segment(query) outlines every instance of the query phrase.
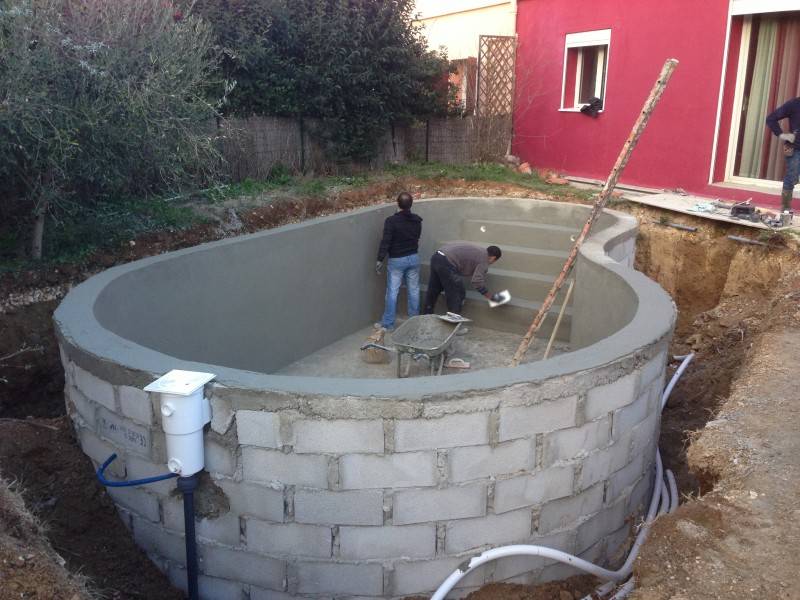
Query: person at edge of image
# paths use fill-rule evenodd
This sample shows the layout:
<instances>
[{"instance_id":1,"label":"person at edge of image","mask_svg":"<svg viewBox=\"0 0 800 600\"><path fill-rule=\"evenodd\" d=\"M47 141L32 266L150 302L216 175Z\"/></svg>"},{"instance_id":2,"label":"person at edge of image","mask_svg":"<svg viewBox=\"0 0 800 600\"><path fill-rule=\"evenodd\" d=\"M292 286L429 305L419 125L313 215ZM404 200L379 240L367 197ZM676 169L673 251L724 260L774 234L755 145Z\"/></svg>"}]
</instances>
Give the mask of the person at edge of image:
<instances>
[{"instance_id":1,"label":"person at edge of image","mask_svg":"<svg viewBox=\"0 0 800 600\"><path fill-rule=\"evenodd\" d=\"M462 277L469 277L473 288L490 301L500 301L500 294L491 294L486 287L486 275L490 266L502 257L501 249L494 245L486 247L463 241L445 243L432 255L429 281L423 310L423 314L433 314L439 295L444 291L447 310L460 315L465 301L466 293ZM457 332L462 335L468 332L468 328L463 327Z\"/></svg>"},{"instance_id":2,"label":"person at edge of image","mask_svg":"<svg viewBox=\"0 0 800 600\"><path fill-rule=\"evenodd\" d=\"M786 163L786 172L783 182L781 200L781 211L792 211L792 198L794 187L798 182L800 175L800 96L788 101L767 116L766 123L769 128L783 143L783 151ZM779 122L788 118L789 132L784 133Z\"/></svg>"},{"instance_id":3,"label":"person at edge of image","mask_svg":"<svg viewBox=\"0 0 800 600\"><path fill-rule=\"evenodd\" d=\"M387 268L387 280L384 312L380 321L373 325L377 329L393 330L395 325L397 300L401 284L404 280L407 288L407 311L409 317L419 315L419 285L420 263L418 247L422 229L422 218L411 211L413 197L407 192L401 192L397 198L398 211L384 221L383 235L379 246L375 271L380 274L384 260L388 255Z\"/></svg>"}]
</instances>

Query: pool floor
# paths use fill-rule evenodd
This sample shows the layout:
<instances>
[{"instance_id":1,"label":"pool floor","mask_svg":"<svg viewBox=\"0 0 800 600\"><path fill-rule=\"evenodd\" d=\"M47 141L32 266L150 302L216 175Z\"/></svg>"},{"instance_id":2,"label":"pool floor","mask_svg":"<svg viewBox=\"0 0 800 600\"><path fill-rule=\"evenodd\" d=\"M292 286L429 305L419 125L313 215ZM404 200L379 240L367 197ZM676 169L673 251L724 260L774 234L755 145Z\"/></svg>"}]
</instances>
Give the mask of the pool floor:
<instances>
[{"instance_id":1,"label":"pool floor","mask_svg":"<svg viewBox=\"0 0 800 600\"><path fill-rule=\"evenodd\" d=\"M364 362L360 348L374 330L371 326L367 326L285 367L276 373L282 375L357 378L395 378L397 374L396 355L392 352L390 362L385 364L371 364ZM470 325L468 334L455 338L449 357L458 357L471 364L469 370L444 367L442 375L454 375L475 370L508 365L521 339L523 331L518 335ZM542 359L548 339L535 339L522 362L534 362ZM414 361L404 354L403 364L411 363L409 377L428 376L430 372L427 360ZM569 346L563 342L555 341L550 357L569 351ZM385 345L392 348L390 331L385 337Z\"/></svg>"}]
</instances>

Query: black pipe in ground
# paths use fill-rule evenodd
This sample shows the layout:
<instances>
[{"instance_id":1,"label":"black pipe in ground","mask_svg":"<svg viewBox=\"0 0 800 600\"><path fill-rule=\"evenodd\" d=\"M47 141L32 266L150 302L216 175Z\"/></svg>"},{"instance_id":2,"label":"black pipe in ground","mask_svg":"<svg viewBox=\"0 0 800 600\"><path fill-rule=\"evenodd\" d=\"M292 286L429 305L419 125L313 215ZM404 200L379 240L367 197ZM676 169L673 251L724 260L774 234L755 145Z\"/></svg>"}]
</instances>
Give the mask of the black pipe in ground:
<instances>
[{"instance_id":1,"label":"black pipe in ground","mask_svg":"<svg viewBox=\"0 0 800 600\"><path fill-rule=\"evenodd\" d=\"M183 496L185 531L185 542L186 562L188 593L189 600L199 600L198 587L198 565L195 528L194 495L194 490L198 487L199 481L198 473L187 477L177 477L177 487Z\"/></svg>"}]
</instances>

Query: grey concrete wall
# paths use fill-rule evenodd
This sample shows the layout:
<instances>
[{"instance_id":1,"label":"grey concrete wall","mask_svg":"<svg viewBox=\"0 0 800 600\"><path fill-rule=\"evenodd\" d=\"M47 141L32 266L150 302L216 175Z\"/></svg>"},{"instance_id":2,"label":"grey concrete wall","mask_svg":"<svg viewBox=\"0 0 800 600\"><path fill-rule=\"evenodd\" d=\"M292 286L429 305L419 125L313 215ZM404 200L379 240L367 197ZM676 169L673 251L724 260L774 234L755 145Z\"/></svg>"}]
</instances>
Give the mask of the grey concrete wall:
<instances>
[{"instance_id":1,"label":"grey concrete wall","mask_svg":"<svg viewBox=\"0 0 800 600\"><path fill-rule=\"evenodd\" d=\"M163 472L165 457L157 400L137 388L172 367L216 372L219 380L208 387L214 417L205 438L206 469L222 497L217 515L198 521L204 598L360 598L392 598L432 591L460 562L486 548L509 543L540 543L606 564L627 538L631 518L640 514L650 487L659 426L658 397L663 384L668 344L674 322L674 305L659 287L606 255L607 251L629 261L632 221L609 214L599 237L588 242L582 256L619 276L599 281L633 297L633 315L601 340L548 361L446 377L380 381L285 377L254 373L180 359L140 345L104 328L95 317L101 302L125 300L102 294L120 276L144 277L137 266L109 271L74 290L55 314L66 375L67 406L83 449L97 464L117 451L113 476L136 478ZM181 510L170 493L174 483L109 491L138 543L178 586L184 584ZM483 568L463 582L462 595L489 581L532 582L567 577L572 570L540 559L508 559ZM464 207L504 214L502 201L455 200L423 205L446 207L451 216L430 211L426 226L442 220L442 235L450 238L453 209ZM177 254L175 259L198 253L207 266L214 262L204 254L233 245L237 240ZM169 266L170 277L186 277L187 262L181 268ZM138 267L170 262L174 257L159 257ZM542 219L552 207L546 206L535 213ZM322 220L327 223L347 221L345 217ZM202 269L191 269L192 277L200 277Z\"/></svg>"}]
</instances>

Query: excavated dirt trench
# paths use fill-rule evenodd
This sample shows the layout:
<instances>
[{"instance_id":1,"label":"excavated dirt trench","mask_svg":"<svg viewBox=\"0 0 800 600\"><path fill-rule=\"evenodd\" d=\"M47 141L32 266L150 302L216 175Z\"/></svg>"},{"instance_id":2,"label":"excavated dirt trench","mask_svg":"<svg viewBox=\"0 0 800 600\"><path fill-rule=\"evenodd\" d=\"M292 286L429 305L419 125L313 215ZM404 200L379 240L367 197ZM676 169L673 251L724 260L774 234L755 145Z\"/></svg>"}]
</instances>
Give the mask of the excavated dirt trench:
<instances>
[{"instance_id":1,"label":"excavated dirt trench","mask_svg":"<svg viewBox=\"0 0 800 600\"><path fill-rule=\"evenodd\" d=\"M105 493L92 478L90 463L74 442L67 419L63 417L63 379L50 319L55 302L35 302L37 289L79 281L104 266L220 237L219 229L207 225L185 232L151 235L132 246L98 255L86 270L64 268L60 273L3 280L3 302L11 291L23 295L0 319L0 358L26 348L33 348L0 363L0 471L7 478L22 479L27 503L39 517L49 523L48 539L72 571L85 573L108 598L151 598L155 600L179 597L160 574L134 546ZM720 476L719 470L690 464L686 456L691 439L711 421L731 391L731 381L746 368L755 341L795 316L797 301L784 298L800 289L796 276L797 254L787 249L740 245L725 238L727 234L751 235L735 226L707 222L697 218L669 216L670 221L698 227L698 232L687 232L659 225L663 212L623 202L613 208L632 213L642 221L636 267L657 281L673 296L679 309L679 322L672 348L675 355L694 350L699 356L676 390L664 414L661 446L667 465L677 473L682 493L693 496L713 488ZM431 182L408 180L338 196L323 206L296 200L248 208L240 213L245 232L282 224L318 214L382 201L402 188L428 196L477 195L529 196L531 190L487 182ZM472 596L473 600L539 600L580 598L595 585L588 577L536 588L492 584Z\"/></svg>"}]
</instances>

